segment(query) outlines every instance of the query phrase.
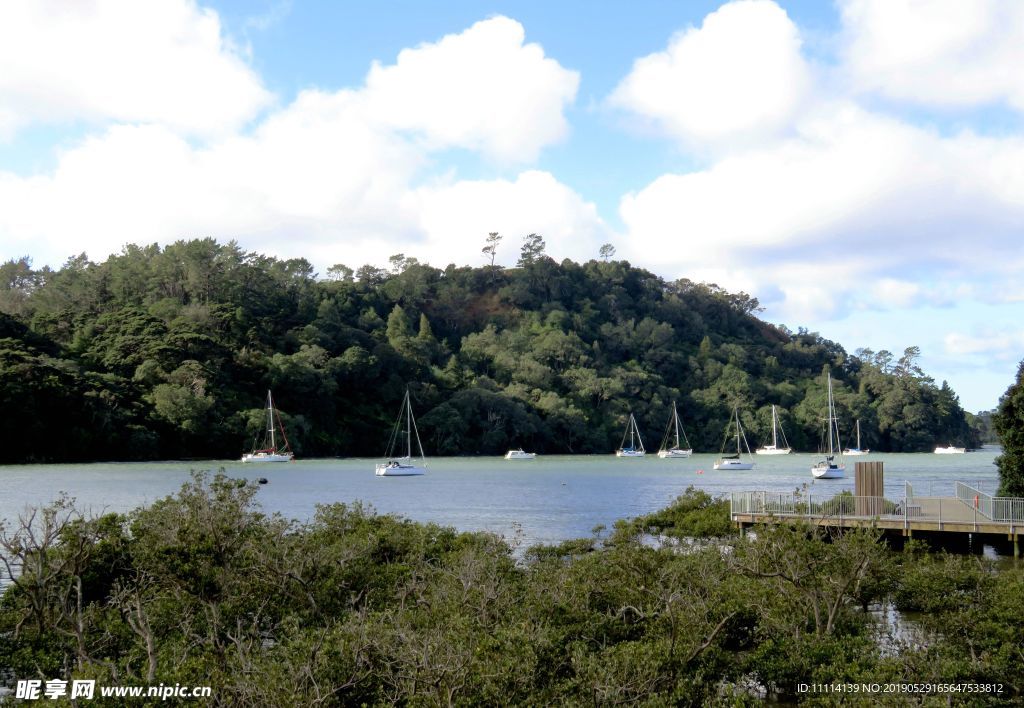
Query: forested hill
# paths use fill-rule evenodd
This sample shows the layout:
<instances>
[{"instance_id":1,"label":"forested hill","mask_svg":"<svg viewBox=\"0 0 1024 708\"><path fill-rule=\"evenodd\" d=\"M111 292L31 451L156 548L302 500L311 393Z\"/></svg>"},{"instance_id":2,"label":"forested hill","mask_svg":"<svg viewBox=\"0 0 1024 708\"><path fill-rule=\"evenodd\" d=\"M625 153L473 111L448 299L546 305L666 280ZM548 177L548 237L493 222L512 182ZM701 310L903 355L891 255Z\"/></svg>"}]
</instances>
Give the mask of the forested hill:
<instances>
[{"instance_id":1,"label":"forested hill","mask_svg":"<svg viewBox=\"0 0 1024 708\"><path fill-rule=\"evenodd\" d=\"M670 282L621 261L555 262L538 249L524 249L520 267L432 267L396 255L392 269L334 267L320 280L307 260L279 260L208 239L178 242L165 248L131 246L99 265L80 255L57 270L33 270L27 258L0 266L0 398L4 419L0 462L235 457L249 448L262 424L265 393L271 387L293 446L300 456L380 456L408 385L428 455L495 454L517 446L548 453L609 453L619 445L629 412L634 412L649 448L656 448L676 399L689 440L697 451L719 452L733 404L738 404L753 447L770 434L770 404L776 404L791 444L798 450L818 449L825 407L825 371L831 369L844 440L859 417L864 448L897 451L930 450L936 443L975 446L978 435L949 386L938 386L917 367L913 347L901 356L859 350L856 356L814 333L777 328L756 318L757 299L686 280Z\"/></svg>"}]
</instances>

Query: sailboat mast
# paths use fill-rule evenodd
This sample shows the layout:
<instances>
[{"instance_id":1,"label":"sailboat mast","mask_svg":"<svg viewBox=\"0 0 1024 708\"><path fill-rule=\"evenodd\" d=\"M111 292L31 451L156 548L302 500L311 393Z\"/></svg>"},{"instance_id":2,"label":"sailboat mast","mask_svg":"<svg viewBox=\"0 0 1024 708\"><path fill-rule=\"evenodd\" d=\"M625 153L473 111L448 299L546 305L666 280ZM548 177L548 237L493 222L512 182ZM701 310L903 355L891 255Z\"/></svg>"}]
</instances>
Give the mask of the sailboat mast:
<instances>
[{"instance_id":1,"label":"sailboat mast","mask_svg":"<svg viewBox=\"0 0 1024 708\"><path fill-rule=\"evenodd\" d=\"M273 410L272 395L270 390L268 390L267 409L268 430L270 441L270 449L276 451L276 442L273 421Z\"/></svg>"},{"instance_id":2,"label":"sailboat mast","mask_svg":"<svg viewBox=\"0 0 1024 708\"><path fill-rule=\"evenodd\" d=\"M833 441L833 429L835 425L835 420L834 405L831 381L830 372L828 375L828 425L829 447L829 452L830 456L834 454Z\"/></svg>"},{"instance_id":3,"label":"sailboat mast","mask_svg":"<svg viewBox=\"0 0 1024 708\"><path fill-rule=\"evenodd\" d=\"M777 433L778 423L777 419L776 408L774 404L772 407L772 416L773 420L772 424L773 426L772 430L773 434L772 445L773 448L777 448Z\"/></svg>"},{"instance_id":4,"label":"sailboat mast","mask_svg":"<svg viewBox=\"0 0 1024 708\"><path fill-rule=\"evenodd\" d=\"M738 408L734 408L734 412L736 424L736 443L737 455L741 454L740 437L740 424L738 414Z\"/></svg>"},{"instance_id":5,"label":"sailboat mast","mask_svg":"<svg viewBox=\"0 0 1024 708\"><path fill-rule=\"evenodd\" d=\"M675 448L680 448L679 420L677 411L675 401L673 401L673 415L675 430Z\"/></svg>"},{"instance_id":6,"label":"sailboat mast","mask_svg":"<svg viewBox=\"0 0 1024 708\"><path fill-rule=\"evenodd\" d=\"M411 407L409 390L407 390L405 401L407 420L407 457L411 459Z\"/></svg>"}]
</instances>

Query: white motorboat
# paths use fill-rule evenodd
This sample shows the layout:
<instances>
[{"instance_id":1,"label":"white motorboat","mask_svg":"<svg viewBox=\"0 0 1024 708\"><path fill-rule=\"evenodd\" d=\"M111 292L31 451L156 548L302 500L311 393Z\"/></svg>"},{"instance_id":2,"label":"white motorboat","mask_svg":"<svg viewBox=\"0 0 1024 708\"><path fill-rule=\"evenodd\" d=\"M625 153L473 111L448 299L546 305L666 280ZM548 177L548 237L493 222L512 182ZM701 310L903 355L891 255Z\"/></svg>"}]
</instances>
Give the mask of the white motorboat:
<instances>
[{"instance_id":1,"label":"white motorboat","mask_svg":"<svg viewBox=\"0 0 1024 708\"><path fill-rule=\"evenodd\" d=\"M755 467L751 457L750 449L743 430L738 413L738 407L734 407L734 413L733 418L726 430L726 436L720 457L713 465L715 470L750 470ZM725 453L726 442L731 438L730 433L734 424L736 432L734 437L736 449L735 453ZM741 457L745 448L746 454L746 460Z\"/></svg>"},{"instance_id":2,"label":"white motorboat","mask_svg":"<svg viewBox=\"0 0 1024 708\"><path fill-rule=\"evenodd\" d=\"M672 415L670 419L657 456L663 459L674 459L689 458L692 453L692 449L687 440L681 425L675 401L672 403ZM671 447L668 446L671 441Z\"/></svg>"},{"instance_id":3,"label":"white motorboat","mask_svg":"<svg viewBox=\"0 0 1024 708\"><path fill-rule=\"evenodd\" d=\"M962 447L957 447L951 445L947 446L941 447L936 447L934 451L935 454L962 454L966 452L966 448Z\"/></svg>"},{"instance_id":4,"label":"white motorboat","mask_svg":"<svg viewBox=\"0 0 1024 708\"><path fill-rule=\"evenodd\" d=\"M507 460L532 460L536 458L536 453L530 453L526 452L521 448L514 450L509 450L503 458Z\"/></svg>"},{"instance_id":5,"label":"white motorboat","mask_svg":"<svg viewBox=\"0 0 1024 708\"><path fill-rule=\"evenodd\" d=\"M764 446L755 450L755 454L762 455L777 455L790 454L791 450L786 439L777 415L776 406L772 404L772 443ZM782 446L778 445L780 437L782 441Z\"/></svg>"},{"instance_id":6,"label":"white motorboat","mask_svg":"<svg viewBox=\"0 0 1024 708\"><path fill-rule=\"evenodd\" d=\"M407 390L391 437L386 455L387 461L376 465L375 470L376 475L384 477L405 476L418 476L426 473L426 464L425 457L412 412L409 390ZM420 458L412 458L412 437L416 438ZM405 454L401 456L395 456L404 441Z\"/></svg>"},{"instance_id":7,"label":"white motorboat","mask_svg":"<svg viewBox=\"0 0 1024 708\"><path fill-rule=\"evenodd\" d=\"M827 422L828 452L825 458L814 465L811 469L813 477L817 479L837 479L845 477L845 465L843 459L842 448L839 439L838 421L836 415L830 374L829 372L827 385L828 415ZM835 461L838 455L839 461Z\"/></svg>"},{"instance_id":8,"label":"white motorboat","mask_svg":"<svg viewBox=\"0 0 1024 708\"><path fill-rule=\"evenodd\" d=\"M644 457L646 453L640 435L636 421L632 413L630 413L629 419L620 447L615 453L617 457ZM629 437L629 446L626 445L626 438Z\"/></svg>"},{"instance_id":9,"label":"white motorboat","mask_svg":"<svg viewBox=\"0 0 1024 708\"><path fill-rule=\"evenodd\" d=\"M266 406L267 420L267 426L263 440L249 453L244 453L241 457L241 463L247 463L289 462L294 460L294 454L291 450L278 412L274 406L271 391L268 389ZM283 441L283 447L277 448L277 434L278 430Z\"/></svg>"}]
</instances>

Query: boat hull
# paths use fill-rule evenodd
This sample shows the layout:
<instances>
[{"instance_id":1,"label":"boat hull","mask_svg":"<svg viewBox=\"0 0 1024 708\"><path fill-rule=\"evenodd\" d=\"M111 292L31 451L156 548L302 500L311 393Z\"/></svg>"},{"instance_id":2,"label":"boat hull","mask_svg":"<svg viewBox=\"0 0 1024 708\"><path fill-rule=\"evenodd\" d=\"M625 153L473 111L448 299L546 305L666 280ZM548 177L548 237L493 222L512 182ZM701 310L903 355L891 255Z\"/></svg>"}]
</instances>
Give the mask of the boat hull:
<instances>
[{"instance_id":1,"label":"boat hull","mask_svg":"<svg viewBox=\"0 0 1024 708\"><path fill-rule=\"evenodd\" d=\"M425 474L427 468L413 465L401 465L378 464L376 467L376 476L388 477L411 476L420 476Z\"/></svg>"},{"instance_id":2,"label":"boat hull","mask_svg":"<svg viewBox=\"0 0 1024 708\"><path fill-rule=\"evenodd\" d=\"M657 453L658 457L664 459L680 459L689 458L693 451L689 449L685 449L673 448L675 449L662 450Z\"/></svg>"},{"instance_id":3,"label":"boat hull","mask_svg":"<svg viewBox=\"0 0 1024 708\"><path fill-rule=\"evenodd\" d=\"M812 476L817 479L839 479L845 477L845 466L840 466L816 465L811 468Z\"/></svg>"},{"instance_id":4,"label":"boat hull","mask_svg":"<svg viewBox=\"0 0 1024 708\"><path fill-rule=\"evenodd\" d=\"M283 462L290 462L294 460L294 455L290 454L251 453L241 455L241 463L260 463Z\"/></svg>"},{"instance_id":5,"label":"boat hull","mask_svg":"<svg viewBox=\"0 0 1024 708\"><path fill-rule=\"evenodd\" d=\"M716 470L752 470L755 464L751 462L745 462L734 460L719 460L714 463L713 468Z\"/></svg>"},{"instance_id":6,"label":"boat hull","mask_svg":"<svg viewBox=\"0 0 1024 708\"><path fill-rule=\"evenodd\" d=\"M950 447L938 447L934 449L935 454L963 454L966 452L966 448L961 448L949 446Z\"/></svg>"},{"instance_id":7,"label":"boat hull","mask_svg":"<svg viewBox=\"0 0 1024 708\"><path fill-rule=\"evenodd\" d=\"M646 453L642 451L630 450L619 450L615 452L617 457L631 458L635 458L644 457Z\"/></svg>"},{"instance_id":8,"label":"boat hull","mask_svg":"<svg viewBox=\"0 0 1024 708\"><path fill-rule=\"evenodd\" d=\"M762 455L783 455L791 453L791 448L779 448L771 446L755 450L755 454Z\"/></svg>"},{"instance_id":9,"label":"boat hull","mask_svg":"<svg viewBox=\"0 0 1024 708\"><path fill-rule=\"evenodd\" d=\"M843 456L859 456L868 455L870 452L870 450L853 449L848 449L843 451Z\"/></svg>"}]
</instances>

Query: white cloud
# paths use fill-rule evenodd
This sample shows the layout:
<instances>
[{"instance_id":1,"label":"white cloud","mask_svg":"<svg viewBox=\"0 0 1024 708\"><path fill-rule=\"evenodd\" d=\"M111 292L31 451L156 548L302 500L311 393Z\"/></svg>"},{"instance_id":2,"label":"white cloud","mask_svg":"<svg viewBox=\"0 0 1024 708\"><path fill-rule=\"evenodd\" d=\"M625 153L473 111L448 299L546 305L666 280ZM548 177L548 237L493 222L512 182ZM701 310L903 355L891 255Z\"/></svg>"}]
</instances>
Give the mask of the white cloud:
<instances>
[{"instance_id":1,"label":"white cloud","mask_svg":"<svg viewBox=\"0 0 1024 708\"><path fill-rule=\"evenodd\" d=\"M489 230L506 233L508 250L528 231L543 233L553 256L596 256L596 240L607 231L593 207L547 172L526 171L512 179L465 181L451 175L442 180L425 181L436 150L456 145L503 157L514 148L520 155L540 149L562 129L562 109L575 90L576 76L544 57L540 47L522 44L522 27L502 18L475 25L463 33L403 54L395 67L374 67L364 88L332 92L304 91L289 105L270 114L247 133L213 138L197 146L167 124L114 125L59 154L54 172L26 177L0 172L0 240L15 253L33 253L37 265L58 265L70 255L85 250L98 260L130 243L168 242L185 237L239 238L246 248L286 257L307 256L321 269L338 262L383 264L398 251L431 263L481 263L480 249ZM423 113L420 124L381 121L381 112L411 82L453 60L486 68L488 59L474 59L473 50L496 58L504 73L517 76L518 86L507 95L474 108L463 100ZM464 76L457 93L486 94L484 87ZM514 123L487 122L492 110L511 115ZM551 130L531 129L531 117L516 111L539 115ZM446 114L460 127L449 136L440 129ZM524 108L513 105L530 89L529 81L539 84ZM417 113L417 101L429 101L429 94L413 93L407 106Z\"/></svg>"},{"instance_id":2,"label":"white cloud","mask_svg":"<svg viewBox=\"0 0 1024 708\"><path fill-rule=\"evenodd\" d=\"M668 276L685 276L758 295L770 320L807 325L831 338L845 332L844 345L894 349L893 336L951 357L929 360L941 371L958 373L975 410L991 406L994 377L984 380L978 371L1020 359L1024 334L1016 325L967 334L949 331L951 322L991 321L985 302L1020 302L1024 255L1019 244L1024 228L1024 135L1018 130L992 137L980 113L967 114L958 133L887 113L899 101L941 108L1024 107L1024 5L1013 0L903 2L899 0L840 0L842 32L824 42L840 48L838 66L813 66L800 56L800 36L782 12L769 3L733 3L708 16L702 28L676 36L664 51L639 60L609 100L655 122L689 153L705 160L698 168L663 174L620 200L625 233L620 255ZM749 20L756 10L779 19L758 38L751 37ZM795 85L762 98L755 90L795 76ZM767 58L747 75L732 71L736 57L751 64ZM709 84L692 86L688 72L701 70ZM749 79L755 92L729 92ZM736 107L755 95L749 110Z\"/></svg>"},{"instance_id":3,"label":"white cloud","mask_svg":"<svg viewBox=\"0 0 1024 708\"><path fill-rule=\"evenodd\" d=\"M218 15L187 0L160 0L142 3L131 0L97 0L90 2L14 0L0 4L0 67L0 139L11 138L18 129L33 123L109 122L156 123L193 136L224 135L246 123L272 101L257 75L245 64L223 34Z\"/></svg>"},{"instance_id":4,"label":"white cloud","mask_svg":"<svg viewBox=\"0 0 1024 708\"><path fill-rule=\"evenodd\" d=\"M844 104L834 104L809 113L793 125L795 136L724 158L701 171L661 176L639 192L625 196L619 208L628 233L628 257L640 263L654 263L682 274L698 269L724 269L735 278L755 281L754 292L775 287L786 295L776 316L840 316L851 308L888 308L943 300L943 293L964 287L966 281L1020 262L1019 235L1024 227L1024 141L1017 138L982 138L968 133L947 137Z\"/></svg>"},{"instance_id":5,"label":"white cloud","mask_svg":"<svg viewBox=\"0 0 1024 708\"><path fill-rule=\"evenodd\" d=\"M922 295L922 287L918 283L892 278L882 278L871 286L871 294L875 300L885 302L892 307L905 308L918 303Z\"/></svg>"},{"instance_id":6,"label":"white cloud","mask_svg":"<svg viewBox=\"0 0 1024 708\"><path fill-rule=\"evenodd\" d=\"M858 91L877 89L907 98L916 86L923 100L937 100L947 87L955 95L963 83L979 90L976 96L965 90L948 101L1013 100L1024 79L1024 5L995 2L944 4L853 0L842 3L844 64L825 76L802 58L799 32L783 11L769 1L729 3L708 16L701 27L675 36L665 51L640 59L608 100L656 121L692 152L712 155L706 166L686 172L664 174L620 201L627 242L619 254L667 274L702 278L760 295L773 318L824 321L860 311L949 304L984 292L1006 299L1024 267L1018 239L1024 227L1024 136L985 137L965 129L949 136L858 105Z\"/></svg>"},{"instance_id":7,"label":"white cloud","mask_svg":"<svg viewBox=\"0 0 1024 708\"><path fill-rule=\"evenodd\" d=\"M800 136L727 157L700 171L662 176L639 192L623 198L621 213L635 238L680 244L678 260L718 266L739 255L742 249L760 249L772 262L791 255L788 250L772 255L772 249L814 246L823 229L831 231L843 222L871 217L863 208L874 201L885 200L910 177L915 184L927 178L928 170L922 170L911 143L918 135L898 124L876 119L851 106L839 106L804 122ZM842 258L863 258L864 249L851 245ZM820 251L807 255L819 261L832 261L836 257Z\"/></svg>"},{"instance_id":8,"label":"white cloud","mask_svg":"<svg viewBox=\"0 0 1024 708\"><path fill-rule=\"evenodd\" d=\"M501 16L477 23L458 35L448 35L437 42L401 51L394 66L373 65L366 80L366 97L371 114L386 125L420 134L435 148L458 147L481 151L503 162L529 162L535 159L540 149L563 138L568 129L562 110L575 99L580 76L547 57L538 44L524 44L525 32L520 22Z\"/></svg>"},{"instance_id":9,"label":"white cloud","mask_svg":"<svg viewBox=\"0 0 1024 708\"><path fill-rule=\"evenodd\" d=\"M391 253L402 252L432 263L479 264L482 244L488 231L499 231L507 236L501 260L514 263L520 237L531 230L544 234L553 257L595 257L599 240L608 234L594 207L547 172L527 171L512 180L468 181L453 180L416 188L413 182L426 156L414 145L365 121L355 95L313 93L302 94L291 107L272 117L250 137L233 138L198 150L162 126L118 126L63 155L55 174L29 178L0 173L0 235L12 252L35 254L37 265L58 263L83 249L99 259L130 242L168 242L180 238L215 236L222 239L241 237L246 247L281 256L306 256L322 269L335 262L384 264Z\"/></svg>"},{"instance_id":10,"label":"white cloud","mask_svg":"<svg viewBox=\"0 0 1024 708\"><path fill-rule=\"evenodd\" d=\"M982 355L995 358L1002 361L1011 360L1015 361L1019 359L1024 348L1024 329L1016 329L987 327L978 329L972 334L965 334L961 332L950 332L944 338L945 350L947 354L960 356L969 355Z\"/></svg>"},{"instance_id":11,"label":"white cloud","mask_svg":"<svg viewBox=\"0 0 1024 708\"><path fill-rule=\"evenodd\" d=\"M653 121L669 134L693 147L714 143L720 147L764 139L786 129L806 97L811 72L800 53L801 41L797 28L779 6L767 0L741 0L727 4L706 17L700 29L691 28L675 36L666 50L638 59L629 75L620 83L610 98L610 103Z\"/></svg>"},{"instance_id":12,"label":"white cloud","mask_svg":"<svg viewBox=\"0 0 1024 708\"><path fill-rule=\"evenodd\" d=\"M1024 303L1024 285L1017 282L1006 282L987 289L985 301L1004 304L1007 303ZM1024 272L1024 266L1018 266L1017 272Z\"/></svg>"},{"instance_id":13,"label":"white cloud","mask_svg":"<svg viewBox=\"0 0 1024 708\"><path fill-rule=\"evenodd\" d=\"M542 234L548 245L547 253L557 260L568 257L578 261L597 258L600 245L610 240L610 231L600 218L594 204L585 202L579 195L547 172L525 171L514 180L464 181L418 189L413 196L422 229L426 236L426 248L442 259L457 257L460 262L478 265L483 261L480 252L487 232L497 231L504 236L495 261L510 266L517 261L523 236L530 233Z\"/></svg>"},{"instance_id":14,"label":"white cloud","mask_svg":"<svg viewBox=\"0 0 1024 708\"><path fill-rule=\"evenodd\" d=\"M841 0L840 7L843 26L842 51L845 67L855 86L861 90L874 91L891 98L929 105L953 107L1006 103L1018 110L1024 109L1024 3L1012 0Z\"/></svg>"}]
</instances>

